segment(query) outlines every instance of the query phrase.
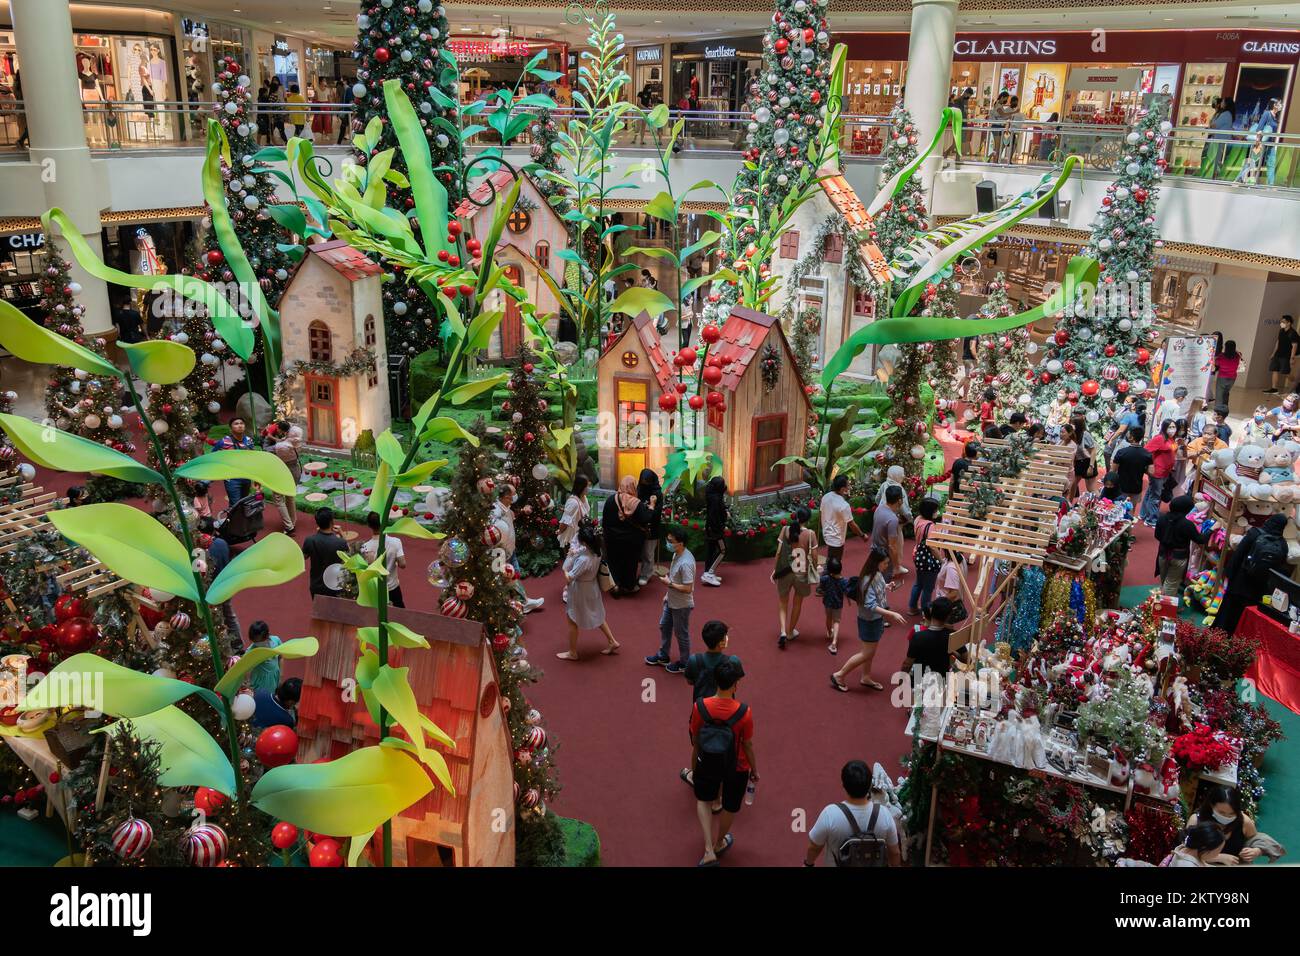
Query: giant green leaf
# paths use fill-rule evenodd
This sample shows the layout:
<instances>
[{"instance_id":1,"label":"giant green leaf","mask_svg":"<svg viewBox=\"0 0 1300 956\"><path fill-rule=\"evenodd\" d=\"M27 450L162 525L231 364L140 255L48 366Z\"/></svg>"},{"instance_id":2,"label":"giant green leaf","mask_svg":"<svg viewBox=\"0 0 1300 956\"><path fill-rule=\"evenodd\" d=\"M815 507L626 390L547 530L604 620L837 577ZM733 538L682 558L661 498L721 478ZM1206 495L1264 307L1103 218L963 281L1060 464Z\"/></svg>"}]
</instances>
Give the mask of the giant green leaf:
<instances>
[{"instance_id":1,"label":"giant green leaf","mask_svg":"<svg viewBox=\"0 0 1300 956\"><path fill-rule=\"evenodd\" d=\"M163 524L134 507L119 503L101 503L49 512L49 520L65 538L86 549L118 576L139 585L178 595L197 602L199 596L189 556L184 547Z\"/></svg>"},{"instance_id":2,"label":"giant green leaf","mask_svg":"<svg viewBox=\"0 0 1300 956\"><path fill-rule=\"evenodd\" d=\"M655 289L643 287L633 287L623 291L608 308L610 312L636 316L646 311L652 319L675 308L672 299Z\"/></svg>"},{"instance_id":3,"label":"giant green leaf","mask_svg":"<svg viewBox=\"0 0 1300 956\"><path fill-rule=\"evenodd\" d=\"M443 538L443 534L434 532L420 524L413 518L404 515L386 529L386 534L391 534L426 540L437 540Z\"/></svg>"},{"instance_id":4,"label":"giant green leaf","mask_svg":"<svg viewBox=\"0 0 1300 956\"><path fill-rule=\"evenodd\" d=\"M252 330L238 311L214 285L185 274L161 275L139 275L123 272L105 265L64 212L58 208L52 208L41 217L46 237L53 235L56 225L74 258L90 275L107 283L151 291L170 289L203 306L224 341L242 358L248 359L255 344Z\"/></svg>"},{"instance_id":5,"label":"giant green leaf","mask_svg":"<svg viewBox=\"0 0 1300 956\"><path fill-rule=\"evenodd\" d=\"M167 706L152 713L116 722L93 732L112 732L130 725L138 736L159 743L159 784L166 787L206 786L228 796L236 793L235 776L228 758L210 732L186 713L175 706Z\"/></svg>"},{"instance_id":6,"label":"giant green leaf","mask_svg":"<svg viewBox=\"0 0 1300 956\"><path fill-rule=\"evenodd\" d=\"M153 713L192 694L199 694L219 709L221 703L212 691L177 679L148 675L112 662L93 654L81 653L65 659L53 668L27 695L18 708L25 711L63 707L78 707L97 710L114 717L139 717Z\"/></svg>"},{"instance_id":7,"label":"giant green leaf","mask_svg":"<svg viewBox=\"0 0 1300 956\"><path fill-rule=\"evenodd\" d=\"M433 789L433 783L419 762L407 754L390 748L371 746L326 763L294 764L272 768L260 778L251 794L252 803L270 816L319 833L336 834L362 834L372 832L382 824L421 799Z\"/></svg>"},{"instance_id":8,"label":"giant green leaf","mask_svg":"<svg viewBox=\"0 0 1300 956\"><path fill-rule=\"evenodd\" d=\"M676 222L676 207L672 196L666 191L661 191L648 201L644 210L645 214L661 220L672 222Z\"/></svg>"},{"instance_id":9,"label":"giant green leaf","mask_svg":"<svg viewBox=\"0 0 1300 956\"><path fill-rule=\"evenodd\" d=\"M408 680L409 668L396 668L386 664L381 666L369 690L379 703L389 714L398 726L405 730L416 751L417 757L424 763L428 747L420 720L419 706ZM445 787L455 795L450 779L443 781Z\"/></svg>"},{"instance_id":10,"label":"giant green leaf","mask_svg":"<svg viewBox=\"0 0 1300 956\"><path fill-rule=\"evenodd\" d=\"M397 475L394 479L394 483L400 487L410 487L422 483L432 474L448 464L448 459L436 459L423 462Z\"/></svg>"},{"instance_id":11,"label":"giant green leaf","mask_svg":"<svg viewBox=\"0 0 1300 956\"><path fill-rule=\"evenodd\" d=\"M819 379L824 388L829 388L867 346L913 342L938 341L970 336L983 336L1022 327L1059 312L1074 299L1080 289L1094 283L1099 273L1097 261L1087 257L1071 257L1062 286L1042 304L1030 310L1010 316L985 319L958 319L927 317L889 318L865 325L847 339L827 362Z\"/></svg>"},{"instance_id":12,"label":"giant green leaf","mask_svg":"<svg viewBox=\"0 0 1300 956\"><path fill-rule=\"evenodd\" d=\"M185 345L166 339L160 339L134 343L118 342L119 347L125 351L129 363L135 375L147 382L163 385L173 384L184 379L195 366L195 357L193 351Z\"/></svg>"},{"instance_id":13,"label":"giant green leaf","mask_svg":"<svg viewBox=\"0 0 1300 956\"><path fill-rule=\"evenodd\" d=\"M488 391L504 383L509 377L508 371L488 377L464 382L448 392L447 401L454 406L461 406L483 392Z\"/></svg>"},{"instance_id":14,"label":"giant green leaf","mask_svg":"<svg viewBox=\"0 0 1300 956\"><path fill-rule=\"evenodd\" d=\"M281 495L292 495L296 493L296 486L291 473L283 461L273 453L243 449L225 449L210 452L186 462L175 470L175 475L193 480L211 481L233 479L251 479L270 491Z\"/></svg>"},{"instance_id":15,"label":"giant green leaf","mask_svg":"<svg viewBox=\"0 0 1300 956\"><path fill-rule=\"evenodd\" d=\"M0 427L7 433L16 449L37 465L54 470L69 472L87 472L145 484L162 483L162 475L123 453L91 440L48 426L42 425L22 416L0 413Z\"/></svg>"},{"instance_id":16,"label":"giant green leaf","mask_svg":"<svg viewBox=\"0 0 1300 956\"><path fill-rule=\"evenodd\" d=\"M278 373L281 366L281 356L278 314L272 310L260 285L259 278L248 259L236 232L226 202L226 187L221 175L220 162L222 158L230 162L229 144L220 123L213 117L208 122L206 155L201 178L204 197L208 204L213 230L228 267L235 277L261 329L266 348L266 359L272 371ZM251 342L249 352L237 351L241 357L247 359L251 353ZM226 334L226 328L219 326L219 330Z\"/></svg>"},{"instance_id":17,"label":"giant green leaf","mask_svg":"<svg viewBox=\"0 0 1300 956\"><path fill-rule=\"evenodd\" d=\"M431 154L427 138L409 98L403 91L401 79L390 79L383 82L384 96L390 123L402 152L419 222L426 256L432 258L440 250L454 251L447 239L448 211L448 199L445 187L438 180L433 170ZM327 832L353 833L357 830L338 830Z\"/></svg>"},{"instance_id":18,"label":"giant green leaf","mask_svg":"<svg viewBox=\"0 0 1300 956\"><path fill-rule=\"evenodd\" d=\"M285 641L275 647L253 647L248 650L229 668L215 687L216 692L227 698L233 697L243 682L243 677L258 665L277 656L289 659L312 657L318 652L319 644L315 637L304 637Z\"/></svg>"},{"instance_id":19,"label":"giant green leaf","mask_svg":"<svg viewBox=\"0 0 1300 956\"><path fill-rule=\"evenodd\" d=\"M401 469L405 456L405 452L397 438L393 434L390 428L383 431L376 439L376 450L381 459L389 464L391 470L396 473Z\"/></svg>"},{"instance_id":20,"label":"giant green leaf","mask_svg":"<svg viewBox=\"0 0 1300 956\"><path fill-rule=\"evenodd\" d=\"M120 376L119 370L107 359L59 334L37 324L8 302L0 298L0 345L18 358L31 363L57 365L76 368L92 374Z\"/></svg>"},{"instance_id":21,"label":"giant green leaf","mask_svg":"<svg viewBox=\"0 0 1300 956\"><path fill-rule=\"evenodd\" d=\"M498 200L491 224L487 235L482 244L482 257L484 264L484 272L490 262L494 260L496 248L505 229L506 224L518 201L521 187L521 180L515 178L505 196ZM479 284L482 285L482 272Z\"/></svg>"},{"instance_id":22,"label":"giant green leaf","mask_svg":"<svg viewBox=\"0 0 1300 956\"><path fill-rule=\"evenodd\" d=\"M429 422L420 436L420 441L440 441L449 444L459 440L463 440L475 446L479 444L478 438L466 430L455 419L447 417L438 417Z\"/></svg>"},{"instance_id":23,"label":"giant green leaf","mask_svg":"<svg viewBox=\"0 0 1300 956\"><path fill-rule=\"evenodd\" d=\"M221 604L240 591L253 587L271 587L290 581L304 571L304 557L301 549L293 539L281 532L273 532L240 553L222 569L207 591L207 598L210 604Z\"/></svg>"},{"instance_id":24,"label":"giant green leaf","mask_svg":"<svg viewBox=\"0 0 1300 956\"><path fill-rule=\"evenodd\" d=\"M430 646L426 638L406 626L394 621L388 621L386 625L390 645L403 648L421 648L426 649ZM373 647L378 647L378 636L379 628L375 626L358 628L356 632L358 639ZM368 688L378 667L377 657L372 669L367 671L368 679L363 688Z\"/></svg>"}]
</instances>

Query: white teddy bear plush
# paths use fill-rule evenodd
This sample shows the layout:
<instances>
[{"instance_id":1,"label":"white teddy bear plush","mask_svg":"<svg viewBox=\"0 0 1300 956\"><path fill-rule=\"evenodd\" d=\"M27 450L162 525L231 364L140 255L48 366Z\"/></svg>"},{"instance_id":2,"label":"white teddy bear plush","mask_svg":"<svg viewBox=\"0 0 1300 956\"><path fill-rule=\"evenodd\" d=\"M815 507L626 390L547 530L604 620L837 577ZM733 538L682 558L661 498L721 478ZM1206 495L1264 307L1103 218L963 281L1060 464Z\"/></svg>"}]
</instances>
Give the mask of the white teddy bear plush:
<instances>
[{"instance_id":1,"label":"white teddy bear plush","mask_svg":"<svg viewBox=\"0 0 1300 956\"><path fill-rule=\"evenodd\" d=\"M1293 482L1295 477L1293 469L1294 458L1288 448L1279 443L1265 449L1264 464L1260 477L1260 482L1271 485L1286 482Z\"/></svg>"},{"instance_id":2,"label":"white teddy bear plush","mask_svg":"<svg viewBox=\"0 0 1300 956\"><path fill-rule=\"evenodd\" d=\"M1258 482L1265 460L1265 448L1252 444L1244 444L1238 447L1235 457L1235 463L1228 471L1230 477L1240 482Z\"/></svg>"}]
</instances>

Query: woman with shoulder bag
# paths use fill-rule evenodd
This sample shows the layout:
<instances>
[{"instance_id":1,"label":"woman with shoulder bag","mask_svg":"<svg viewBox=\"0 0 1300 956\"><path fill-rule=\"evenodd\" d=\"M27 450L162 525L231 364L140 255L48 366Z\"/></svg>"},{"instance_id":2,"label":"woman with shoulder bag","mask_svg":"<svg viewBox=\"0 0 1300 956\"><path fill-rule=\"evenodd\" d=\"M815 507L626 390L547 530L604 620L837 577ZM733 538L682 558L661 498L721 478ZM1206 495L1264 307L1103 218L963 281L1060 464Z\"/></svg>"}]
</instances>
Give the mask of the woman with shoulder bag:
<instances>
[{"instance_id":1,"label":"woman with shoulder bag","mask_svg":"<svg viewBox=\"0 0 1300 956\"><path fill-rule=\"evenodd\" d=\"M932 600L932 594L942 562L927 543L932 527L938 521L939 503L936 498L928 497L920 502L914 528L916 541L914 549L914 566L916 570L916 579L909 598L907 614L918 617L928 611Z\"/></svg>"},{"instance_id":2,"label":"woman with shoulder bag","mask_svg":"<svg viewBox=\"0 0 1300 956\"><path fill-rule=\"evenodd\" d=\"M806 525L811 519L811 512L805 507L799 506L794 509L788 525L782 529L778 536L772 579L776 584L778 595L780 634L777 647L784 650L788 641L798 638L797 625L804 599L809 596L817 577L816 554L818 543L816 533Z\"/></svg>"},{"instance_id":3,"label":"woman with shoulder bag","mask_svg":"<svg viewBox=\"0 0 1300 956\"><path fill-rule=\"evenodd\" d=\"M606 561L616 586L609 592L615 597L638 591L637 574L649 525L653 516L636 494L636 479L627 474L620 482L618 492L606 500L602 514L602 527L606 553Z\"/></svg>"},{"instance_id":4,"label":"woman with shoulder bag","mask_svg":"<svg viewBox=\"0 0 1300 956\"><path fill-rule=\"evenodd\" d=\"M559 660L579 661L577 646L580 629L600 629L607 641L607 647L600 652L608 656L616 653L620 647L607 621L599 582L602 545L599 534L591 524L584 522L579 526L575 540L563 563L563 571L566 581L566 613L568 628L568 651L557 653Z\"/></svg>"}]
</instances>

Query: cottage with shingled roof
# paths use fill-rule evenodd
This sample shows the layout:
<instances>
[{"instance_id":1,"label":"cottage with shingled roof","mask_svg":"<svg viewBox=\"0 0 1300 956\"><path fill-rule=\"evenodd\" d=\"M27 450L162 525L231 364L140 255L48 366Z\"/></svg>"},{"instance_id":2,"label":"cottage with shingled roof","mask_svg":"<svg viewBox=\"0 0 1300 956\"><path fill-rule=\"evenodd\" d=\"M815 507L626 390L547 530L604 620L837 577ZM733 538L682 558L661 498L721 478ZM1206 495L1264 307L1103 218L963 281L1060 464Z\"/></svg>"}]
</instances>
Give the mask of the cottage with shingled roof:
<instances>
[{"instance_id":1,"label":"cottage with shingled roof","mask_svg":"<svg viewBox=\"0 0 1300 956\"><path fill-rule=\"evenodd\" d=\"M564 260L558 255L570 245L564 223L527 176L521 176L519 198L508 219L493 259L505 268L506 278L526 292L528 301L535 304L538 317L547 321L549 331L554 332L560 305L539 272L546 271L561 288L564 284ZM514 177L510 170L502 168L482 180L454 211L470 234L484 241L494 216L496 205L512 187ZM524 339L521 313L515 300L498 291L491 294L494 300L488 303L488 309L504 309L505 316L488 343L488 359L509 360L516 356Z\"/></svg>"},{"instance_id":2,"label":"cottage with shingled roof","mask_svg":"<svg viewBox=\"0 0 1300 956\"><path fill-rule=\"evenodd\" d=\"M725 405L700 411L709 446L723 461L723 476L732 495L756 495L774 492L803 482L798 467L774 464L782 458L803 453L812 407L780 323L772 316L739 306L733 308L709 354L723 360L723 378L716 388L725 396ZM690 411L661 412L658 396L675 388L675 370L647 313L640 314L607 346L598 366L599 431L601 486L614 489L623 475L637 476L647 466L662 474L681 418Z\"/></svg>"},{"instance_id":3,"label":"cottage with shingled roof","mask_svg":"<svg viewBox=\"0 0 1300 956\"><path fill-rule=\"evenodd\" d=\"M430 648L390 649L390 664L409 669L408 677L420 711L455 741L454 751L432 743L444 755L455 790L453 794L438 784L423 798L393 819L393 861L397 866L513 866L515 857L513 752L491 649L481 624L436 614L392 607L388 618L426 637ZM320 641L320 652L307 660L298 712L299 763L337 759L356 749L378 743L379 731L353 684L358 651L357 628L375 624L373 612L343 598L315 596L312 607L312 631ZM389 731L402 737L401 728Z\"/></svg>"},{"instance_id":4,"label":"cottage with shingled roof","mask_svg":"<svg viewBox=\"0 0 1300 956\"><path fill-rule=\"evenodd\" d=\"M776 312L792 336L795 322L810 309L819 316L820 335L816 337L813 365L818 366L857 330L876 318L875 288L890 277L888 265L878 247L868 238L873 223L865 207L843 175L832 175L820 180L821 192L796 211L790 229L783 235L771 265L772 274L781 277L782 307ZM868 377L874 373L874 349L866 349L852 364L847 373Z\"/></svg>"},{"instance_id":5,"label":"cottage with shingled roof","mask_svg":"<svg viewBox=\"0 0 1300 956\"><path fill-rule=\"evenodd\" d=\"M303 427L306 444L322 448L349 449L364 429L378 435L389 426L391 418L381 296L381 268L343 239L311 244L290 279L279 304L283 357L276 397L279 415Z\"/></svg>"}]
</instances>

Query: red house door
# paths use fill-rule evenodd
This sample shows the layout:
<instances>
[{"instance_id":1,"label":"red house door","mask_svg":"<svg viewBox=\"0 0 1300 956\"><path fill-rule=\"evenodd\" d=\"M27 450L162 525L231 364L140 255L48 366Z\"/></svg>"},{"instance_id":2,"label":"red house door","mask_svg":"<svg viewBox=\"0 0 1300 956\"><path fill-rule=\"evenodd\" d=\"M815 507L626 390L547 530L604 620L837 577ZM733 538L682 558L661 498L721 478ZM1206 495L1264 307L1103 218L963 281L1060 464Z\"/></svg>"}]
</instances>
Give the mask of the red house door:
<instances>
[{"instance_id":1,"label":"red house door","mask_svg":"<svg viewBox=\"0 0 1300 956\"><path fill-rule=\"evenodd\" d=\"M501 326L502 357L509 359L518 355L522 340L522 329L521 314L515 299L505 296L505 313ZM522 287L522 273L519 267L512 265L505 268L504 275L512 284Z\"/></svg>"},{"instance_id":2,"label":"red house door","mask_svg":"<svg viewBox=\"0 0 1300 956\"><path fill-rule=\"evenodd\" d=\"M310 444L335 447L340 447L340 431L338 381L337 377L305 376L308 415L307 416L308 432L307 439Z\"/></svg>"}]
</instances>

